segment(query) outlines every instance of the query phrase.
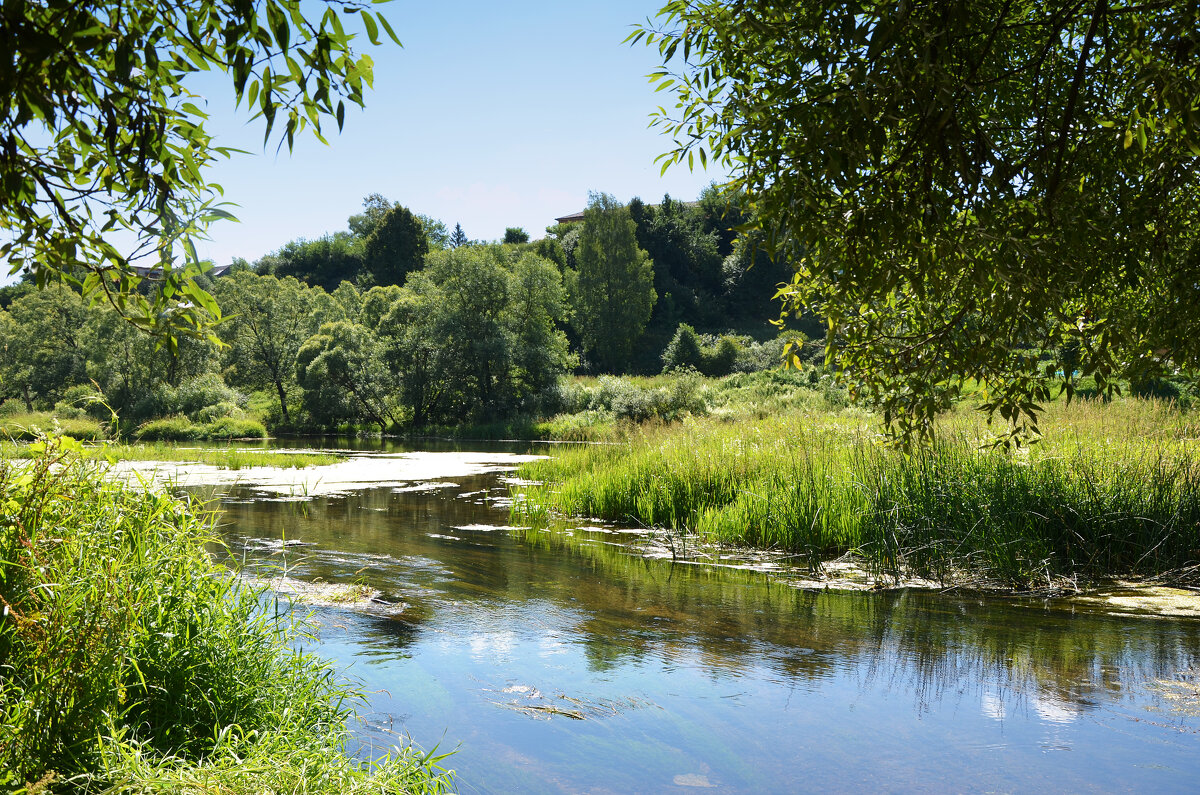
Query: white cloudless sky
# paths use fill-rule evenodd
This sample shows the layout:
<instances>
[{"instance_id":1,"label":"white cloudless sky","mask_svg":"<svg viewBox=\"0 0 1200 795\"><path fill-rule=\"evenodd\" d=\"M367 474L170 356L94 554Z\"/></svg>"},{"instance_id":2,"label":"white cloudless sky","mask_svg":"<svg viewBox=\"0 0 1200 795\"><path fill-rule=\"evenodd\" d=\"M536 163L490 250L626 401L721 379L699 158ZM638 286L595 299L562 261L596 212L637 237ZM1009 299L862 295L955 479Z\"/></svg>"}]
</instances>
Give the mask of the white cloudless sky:
<instances>
[{"instance_id":1,"label":"white cloudless sky","mask_svg":"<svg viewBox=\"0 0 1200 795\"><path fill-rule=\"evenodd\" d=\"M404 45L359 46L375 60L374 90L365 95L366 110L348 109L342 134L331 120L327 128L329 147L308 135L298 137L294 151L263 148L261 125L233 108L232 91L225 77L207 77L192 86L205 97L216 144L250 151L217 163L209 177L222 186L240 223L216 223L210 230L211 241L197 245L200 255L223 265L236 256L254 260L296 238L314 238L343 229L366 195L377 193L452 226L458 222L471 239L498 239L509 225L523 227L536 240L557 216L583 209L590 191L605 191L626 202L634 195L655 203L665 194L692 200L707 183L725 178L724 172L675 166L662 176L654 158L671 147L669 138L648 126L650 112L670 99L670 92L655 93L645 76L659 64L657 49L622 44L634 24L656 14L661 3L630 0L603 2L484 2L468 0L431 3L397 0L373 7L385 13Z\"/></svg>"}]
</instances>

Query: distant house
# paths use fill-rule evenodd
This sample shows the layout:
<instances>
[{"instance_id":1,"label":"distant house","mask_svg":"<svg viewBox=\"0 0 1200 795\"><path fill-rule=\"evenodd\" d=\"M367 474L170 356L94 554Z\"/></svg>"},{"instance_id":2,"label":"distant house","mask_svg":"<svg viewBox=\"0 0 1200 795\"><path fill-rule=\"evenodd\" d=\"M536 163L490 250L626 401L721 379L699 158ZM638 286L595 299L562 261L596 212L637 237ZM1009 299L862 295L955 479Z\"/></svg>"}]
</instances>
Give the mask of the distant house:
<instances>
[{"instance_id":1,"label":"distant house","mask_svg":"<svg viewBox=\"0 0 1200 795\"><path fill-rule=\"evenodd\" d=\"M584 220L584 211L580 211L554 219L557 223L562 224L580 222Z\"/></svg>"}]
</instances>

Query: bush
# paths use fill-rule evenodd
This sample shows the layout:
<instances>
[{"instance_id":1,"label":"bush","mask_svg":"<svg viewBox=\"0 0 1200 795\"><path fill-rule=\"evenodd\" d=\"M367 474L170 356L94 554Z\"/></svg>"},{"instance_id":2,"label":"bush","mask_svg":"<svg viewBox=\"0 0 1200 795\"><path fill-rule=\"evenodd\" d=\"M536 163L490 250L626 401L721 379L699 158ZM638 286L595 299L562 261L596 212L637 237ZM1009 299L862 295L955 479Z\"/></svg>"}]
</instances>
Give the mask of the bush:
<instances>
[{"instance_id":1,"label":"bush","mask_svg":"<svg viewBox=\"0 0 1200 795\"><path fill-rule=\"evenodd\" d=\"M171 413L182 413L199 420L198 413L207 408L226 403L241 407L247 404L246 396L226 385L219 375L211 372L185 381L180 385L176 393L176 403Z\"/></svg>"},{"instance_id":2,"label":"bush","mask_svg":"<svg viewBox=\"0 0 1200 795\"><path fill-rule=\"evenodd\" d=\"M624 378L603 376L598 380L597 388L592 394L589 410L609 412L614 418L636 422L658 419L669 422L676 420L689 413L697 414L707 412L707 401L699 374L690 369L678 371L665 387L642 388Z\"/></svg>"},{"instance_id":3,"label":"bush","mask_svg":"<svg viewBox=\"0 0 1200 795\"><path fill-rule=\"evenodd\" d=\"M57 416L65 416L59 413L58 405L73 408L101 422L111 421L112 417L112 412L105 401L105 396L93 386L89 385L79 385L72 387L65 392L61 401L56 405L55 412Z\"/></svg>"},{"instance_id":4,"label":"bush","mask_svg":"<svg viewBox=\"0 0 1200 795\"><path fill-rule=\"evenodd\" d=\"M161 419L148 421L139 427L134 434L135 438L141 441L194 441L203 438L203 429L184 416L174 416Z\"/></svg>"},{"instance_id":5,"label":"bush","mask_svg":"<svg viewBox=\"0 0 1200 795\"><path fill-rule=\"evenodd\" d=\"M245 416L243 409L236 404L231 402L223 401L216 404L202 408L195 414L197 422L207 424L223 418L241 418Z\"/></svg>"},{"instance_id":6,"label":"bush","mask_svg":"<svg viewBox=\"0 0 1200 795\"><path fill-rule=\"evenodd\" d=\"M699 369L703 360L700 340L694 329L689 324L679 324L674 336L662 354L663 372L687 367Z\"/></svg>"},{"instance_id":7,"label":"bush","mask_svg":"<svg viewBox=\"0 0 1200 795\"><path fill-rule=\"evenodd\" d=\"M0 418L5 418L26 413L26 406L23 400L16 398L9 398L0 403Z\"/></svg>"},{"instance_id":8,"label":"bush","mask_svg":"<svg viewBox=\"0 0 1200 795\"><path fill-rule=\"evenodd\" d=\"M166 417L179 413L179 402L177 392L173 387L163 382L158 382L153 385L141 398L134 403L127 416L121 417L135 422Z\"/></svg>"},{"instance_id":9,"label":"bush","mask_svg":"<svg viewBox=\"0 0 1200 795\"><path fill-rule=\"evenodd\" d=\"M250 438L261 439L268 437L265 427L257 420L246 418L222 417L209 424L202 426L201 431L203 439L217 439L221 440Z\"/></svg>"}]
</instances>

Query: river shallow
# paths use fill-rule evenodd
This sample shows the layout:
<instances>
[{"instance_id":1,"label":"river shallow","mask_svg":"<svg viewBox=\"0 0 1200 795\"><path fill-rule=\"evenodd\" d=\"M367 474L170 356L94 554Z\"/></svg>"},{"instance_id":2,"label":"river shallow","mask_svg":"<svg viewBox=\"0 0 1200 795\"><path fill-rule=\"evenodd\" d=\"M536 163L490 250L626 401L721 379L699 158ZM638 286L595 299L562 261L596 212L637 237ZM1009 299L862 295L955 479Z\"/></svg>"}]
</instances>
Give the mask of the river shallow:
<instances>
[{"instance_id":1,"label":"river shallow","mask_svg":"<svg viewBox=\"0 0 1200 795\"><path fill-rule=\"evenodd\" d=\"M405 606L399 614L315 607L316 648L371 693L358 738L362 755L379 754L406 732L422 745L458 750L445 764L457 771L460 792L551 792L555 793L877 791L1194 791L1200 768L1200 696L1192 673L1200 664L1200 620L1097 615L1063 604L920 592L846 593L798 589L762 573L644 559L628 546L637 536L613 532L531 533L509 527L506 463L447 474L451 460L429 457L429 478L414 471L383 486L362 483L324 494L271 492L247 483L210 483L196 490L221 498L224 533L236 558L248 567L302 579L366 584Z\"/></svg>"}]
</instances>

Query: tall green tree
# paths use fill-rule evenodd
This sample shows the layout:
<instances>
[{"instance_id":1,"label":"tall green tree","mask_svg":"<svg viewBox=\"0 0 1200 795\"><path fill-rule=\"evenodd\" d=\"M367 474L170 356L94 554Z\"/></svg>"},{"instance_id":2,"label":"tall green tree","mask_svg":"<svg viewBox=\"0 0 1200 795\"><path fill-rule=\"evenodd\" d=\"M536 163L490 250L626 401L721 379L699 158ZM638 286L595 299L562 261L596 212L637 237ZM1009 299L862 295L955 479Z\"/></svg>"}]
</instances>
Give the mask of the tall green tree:
<instances>
[{"instance_id":1,"label":"tall green tree","mask_svg":"<svg viewBox=\"0 0 1200 795\"><path fill-rule=\"evenodd\" d=\"M318 421L331 424L341 421L364 420L378 425L382 433L397 423L394 395L396 387L392 373L382 365L382 352L378 338L371 330L349 320L343 320L323 324L316 334L306 340L297 353L296 366L298 383L304 388L303 401L311 416Z\"/></svg>"},{"instance_id":2,"label":"tall green tree","mask_svg":"<svg viewBox=\"0 0 1200 795\"><path fill-rule=\"evenodd\" d=\"M468 244L469 240L463 230L460 223L456 223L455 227L449 238L449 246L452 248L457 248Z\"/></svg>"},{"instance_id":3,"label":"tall green tree","mask_svg":"<svg viewBox=\"0 0 1200 795\"><path fill-rule=\"evenodd\" d=\"M308 129L321 138L324 122L342 126L346 102L360 105L372 79L372 59L355 52L341 15L357 12L371 42L377 44L379 27L396 39L385 19L350 1L323 4L320 18L306 16L314 10L286 0L249 3L232 0L81 0L67 4L13 0L0 7L0 51L5 54L0 76L0 229L6 231L0 257L14 272L27 267L41 284L61 278L76 283L87 297L102 295L139 325L169 332L194 332L218 313L212 298L189 279L200 265L191 241L213 221L230 216L218 203L219 189L206 180L206 166L230 151L217 145L205 127L205 115L184 83L191 74L217 69L230 77L234 95L261 118L267 141L281 129L281 142L291 147L296 134ZM139 264L159 268L165 289L139 291ZM109 233L121 229L133 242L120 250Z\"/></svg>"},{"instance_id":4,"label":"tall green tree","mask_svg":"<svg viewBox=\"0 0 1200 795\"><path fill-rule=\"evenodd\" d=\"M651 79L674 93L678 102L655 120L676 141L666 163L718 161L731 170L733 188L744 190L767 249L796 268L783 297L788 312L810 307L828 320L827 355L856 392L882 405L886 419L904 439L929 432L933 417L959 397L970 379L986 385L981 407L1005 419L1016 437L1034 433L1041 406L1057 383L1070 394L1075 374L1093 375L1101 386L1200 365L1200 247L1195 243L1200 201L1200 7L1191 2L1122 2L1118 0L925 3L678 0L663 5L659 18L630 36L657 45L665 64ZM1070 363L1042 360L1038 351L1077 351Z\"/></svg>"},{"instance_id":5,"label":"tall green tree","mask_svg":"<svg viewBox=\"0 0 1200 795\"><path fill-rule=\"evenodd\" d=\"M385 213L364 241L364 263L366 271L373 277L377 285L401 285L407 273L420 268L429 249L429 243L424 227L419 219L406 207L395 205Z\"/></svg>"},{"instance_id":6,"label":"tall green tree","mask_svg":"<svg viewBox=\"0 0 1200 795\"><path fill-rule=\"evenodd\" d=\"M292 277L282 279L241 271L222 278L216 285L215 294L227 318L218 329L225 345L226 377L232 385L256 389L272 389L278 399L283 422L290 425L289 399L296 386L295 363L298 350L312 330L312 290Z\"/></svg>"},{"instance_id":7,"label":"tall green tree","mask_svg":"<svg viewBox=\"0 0 1200 795\"><path fill-rule=\"evenodd\" d=\"M627 362L634 344L646 327L656 300L653 266L647 253L637 246L636 226L627 208L606 193L593 193L590 198L574 257L579 268L569 275L574 324L580 335L585 351L601 369L610 372L618 370Z\"/></svg>"}]
</instances>

